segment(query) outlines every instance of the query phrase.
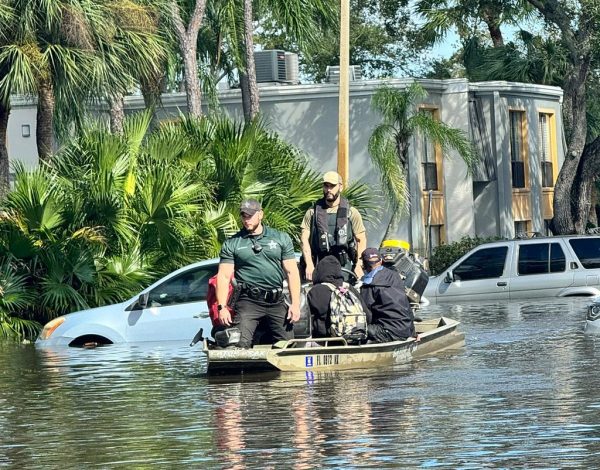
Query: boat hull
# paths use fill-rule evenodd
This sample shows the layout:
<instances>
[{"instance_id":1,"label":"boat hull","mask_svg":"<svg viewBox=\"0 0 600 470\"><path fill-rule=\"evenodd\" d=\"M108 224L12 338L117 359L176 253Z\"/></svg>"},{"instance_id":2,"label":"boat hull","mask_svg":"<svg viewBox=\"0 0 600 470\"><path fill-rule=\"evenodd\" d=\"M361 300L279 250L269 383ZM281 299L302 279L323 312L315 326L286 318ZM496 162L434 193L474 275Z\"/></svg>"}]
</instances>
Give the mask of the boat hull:
<instances>
[{"instance_id":1,"label":"boat hull","mask_svg":"<svg viewBox=\"0 0 600 470\"><path fill-rule=\"evenodd\" d=\"M444 317L416 323L418 338L410 338L404 341L358 345L349 345L341 338L291 340L274 345L256 346L251 349L211 349L206 341L203 350L207 357L207 369L209 373L237 373L245 371L253 371L276 370L285 372L302 371L317 371L367 369L409 362L417 358L447 350L457 349L465 346L464 334L456 330L460 322ZM320 346L310 346L310 342L319 341Z\"/></svg>"}]
</instances>

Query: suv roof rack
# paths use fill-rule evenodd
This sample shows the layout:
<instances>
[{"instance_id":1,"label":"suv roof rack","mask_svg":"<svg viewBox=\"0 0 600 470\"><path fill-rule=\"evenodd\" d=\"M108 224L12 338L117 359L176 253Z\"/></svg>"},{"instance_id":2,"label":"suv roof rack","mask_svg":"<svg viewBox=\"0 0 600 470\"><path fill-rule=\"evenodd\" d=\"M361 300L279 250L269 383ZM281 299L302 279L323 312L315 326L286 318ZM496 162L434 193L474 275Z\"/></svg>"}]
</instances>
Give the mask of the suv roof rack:
<instances>
[{"instance_id":1,"label":"suv roof rack","mask_svg":"<svg viewBox=\"0 0 600 470\"><path fill-rule=\"evenodd\" d=\"M535 238L544 237L542 236L544 235L539 232L535 231L529 231L525 232L519 232L515 235L515 239L522 239Z\"/></svg>"}]
</instances>

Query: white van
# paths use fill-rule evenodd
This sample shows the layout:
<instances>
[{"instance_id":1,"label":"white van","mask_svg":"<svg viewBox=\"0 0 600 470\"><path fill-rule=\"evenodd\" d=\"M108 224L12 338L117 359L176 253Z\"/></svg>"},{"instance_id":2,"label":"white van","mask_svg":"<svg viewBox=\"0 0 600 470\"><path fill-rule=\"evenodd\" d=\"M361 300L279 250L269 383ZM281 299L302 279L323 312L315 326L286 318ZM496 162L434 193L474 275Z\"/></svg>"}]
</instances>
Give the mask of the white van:
<instances>
[{"instance_id":1,"label":"white van","mask_svg":"<svg viewBox=\"0 0 600 470\"><path fill-rule=\"evenodd\" d=\"M461 302L489 300L509 300L531 298L578 296L600 296L600 236L574 236L539 237L524 239L516 239L483 244L470 251L438 276L431 276L423 295L432 303L445 302Z\"/></svg>"}]
</instances>

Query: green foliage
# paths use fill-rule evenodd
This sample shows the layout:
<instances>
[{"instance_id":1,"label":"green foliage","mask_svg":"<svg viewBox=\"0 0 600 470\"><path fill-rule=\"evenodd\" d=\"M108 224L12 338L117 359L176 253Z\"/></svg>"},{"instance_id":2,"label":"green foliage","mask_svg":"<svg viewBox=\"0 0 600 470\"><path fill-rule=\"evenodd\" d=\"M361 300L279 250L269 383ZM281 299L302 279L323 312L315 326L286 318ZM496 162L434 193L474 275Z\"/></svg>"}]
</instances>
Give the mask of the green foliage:
<instances>
[{"instance_id":1,"label":"green foliage","mask_svg":"<svg viewBox=\"0 0 600 470\"><path fill-rule=\"evenodd\" d=\"M408 49L407 33L413 26L410 16L410 9L406 0L350 0L350 63L360 67L365 77L373 78L393 76L398 70L407 70L409 63L414 63L416 56ZM281 21L277 21L268 15L262 15L260 22L260 28L256 35L256 41L266 49L281 49L300 53L300 66L304 75L317 82L324 80L327 66L339 65L339 7L339 2L302 2L306 5L324 5L317 9L313 8L314 14L312 34L308 41L300 41L291 36L281 25ZM326 5L334 6L335 23L326 9ZM282 5L286 5L286 1L276 1Z\"/></svg>"},{"instance_id":2,"label":"green foliage","mask_svg":"<svg viewBox=\"0 0 600 470\"><path fill-rule=\"evenodd\" d=\"M429 269L432 275L436 275L441 273L453 263L472 249L482 244L498 240L500 237L492 237L486 238L476 237L472 238L468 236L464 236L458 241L448 244L442 244L434 248L432 256L429 261Z\"/></svg>"},{"instance_id":3,"label":"green foliage","mask_svg":"<svg viewBox=\"0 0 600 470\"><path fill-rule=\"evenodd\" d=\"M322 195L320 175L310 168L306 157L266 129L261 122L239 123L220 117L194 119L185 117L163 124L146 137L150 123L149 113L128 116L122 134L112 134L100 124L88 126L45 165L31 172L17 165L15 186L0 206L0 259L9 260L0 269L0 327L5 335L23 336L33 333L31 320L42 322L68 312L125 300L153 280L186 264L218 256L222 241L240 229L239 207L242 200L251 197L261 200L265 210L265 223L288 233L297 241L301 220L307 208ZM362 212L375 206L373 196L366 186L354 182L345 192L353 205ZM23 289L16 297L14 285Z\"/></svg>"},{"instance_id":4,"label":"green foliage","mask_svg":"<svg viewBox=\"0 0 600 470\"><path fill-rule=\"evenodd\" d=\"M372 160L379 171L384 194L389 204L392 214L384 239L388 237L390 231L399 218L402 208L406 206L408 195L406 177L408 170L409 147L412 140L416 135L423 135L440 146L444 155L451 149L456 150L466 163L469 170L473 169L479 156L464 132L450 127L426 113L418 112L417 104L426 96L426 91L418 82L414 82L405 89L397 89L386 85L379 87L372 98L372 108L382 116L382 122L374 130L369 140L368 150Z\"/></svg>"}]
</instances>

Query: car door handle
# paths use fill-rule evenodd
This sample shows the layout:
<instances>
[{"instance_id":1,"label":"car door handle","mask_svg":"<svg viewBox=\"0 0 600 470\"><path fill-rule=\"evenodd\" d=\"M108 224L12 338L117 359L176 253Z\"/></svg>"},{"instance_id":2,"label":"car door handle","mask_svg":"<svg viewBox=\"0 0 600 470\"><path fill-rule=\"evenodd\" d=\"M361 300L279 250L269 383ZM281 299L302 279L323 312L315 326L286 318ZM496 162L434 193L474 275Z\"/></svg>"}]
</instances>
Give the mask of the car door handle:
<instances>
[{"instance_id":1,"label":"car door handle","mask_svg":"<svg viewBox=\"0 0 600 470\"><path fill-rule=\"evenodd\" d=\"M198 314L193 316L193 318L209 318L209 312L207 311L203 311Z\"/></svg>"},{"instance_id":2,"label":"car door handle","mask_svg":"<svg viewBox=\"0 0 600 470\"><path fill-rule=\"evenodd\" d=\"M500 282L497 282L497 286L499 287L503 287L507 286L507 282L502 281L498 281Z\"/></svg>"}]
</instances>

